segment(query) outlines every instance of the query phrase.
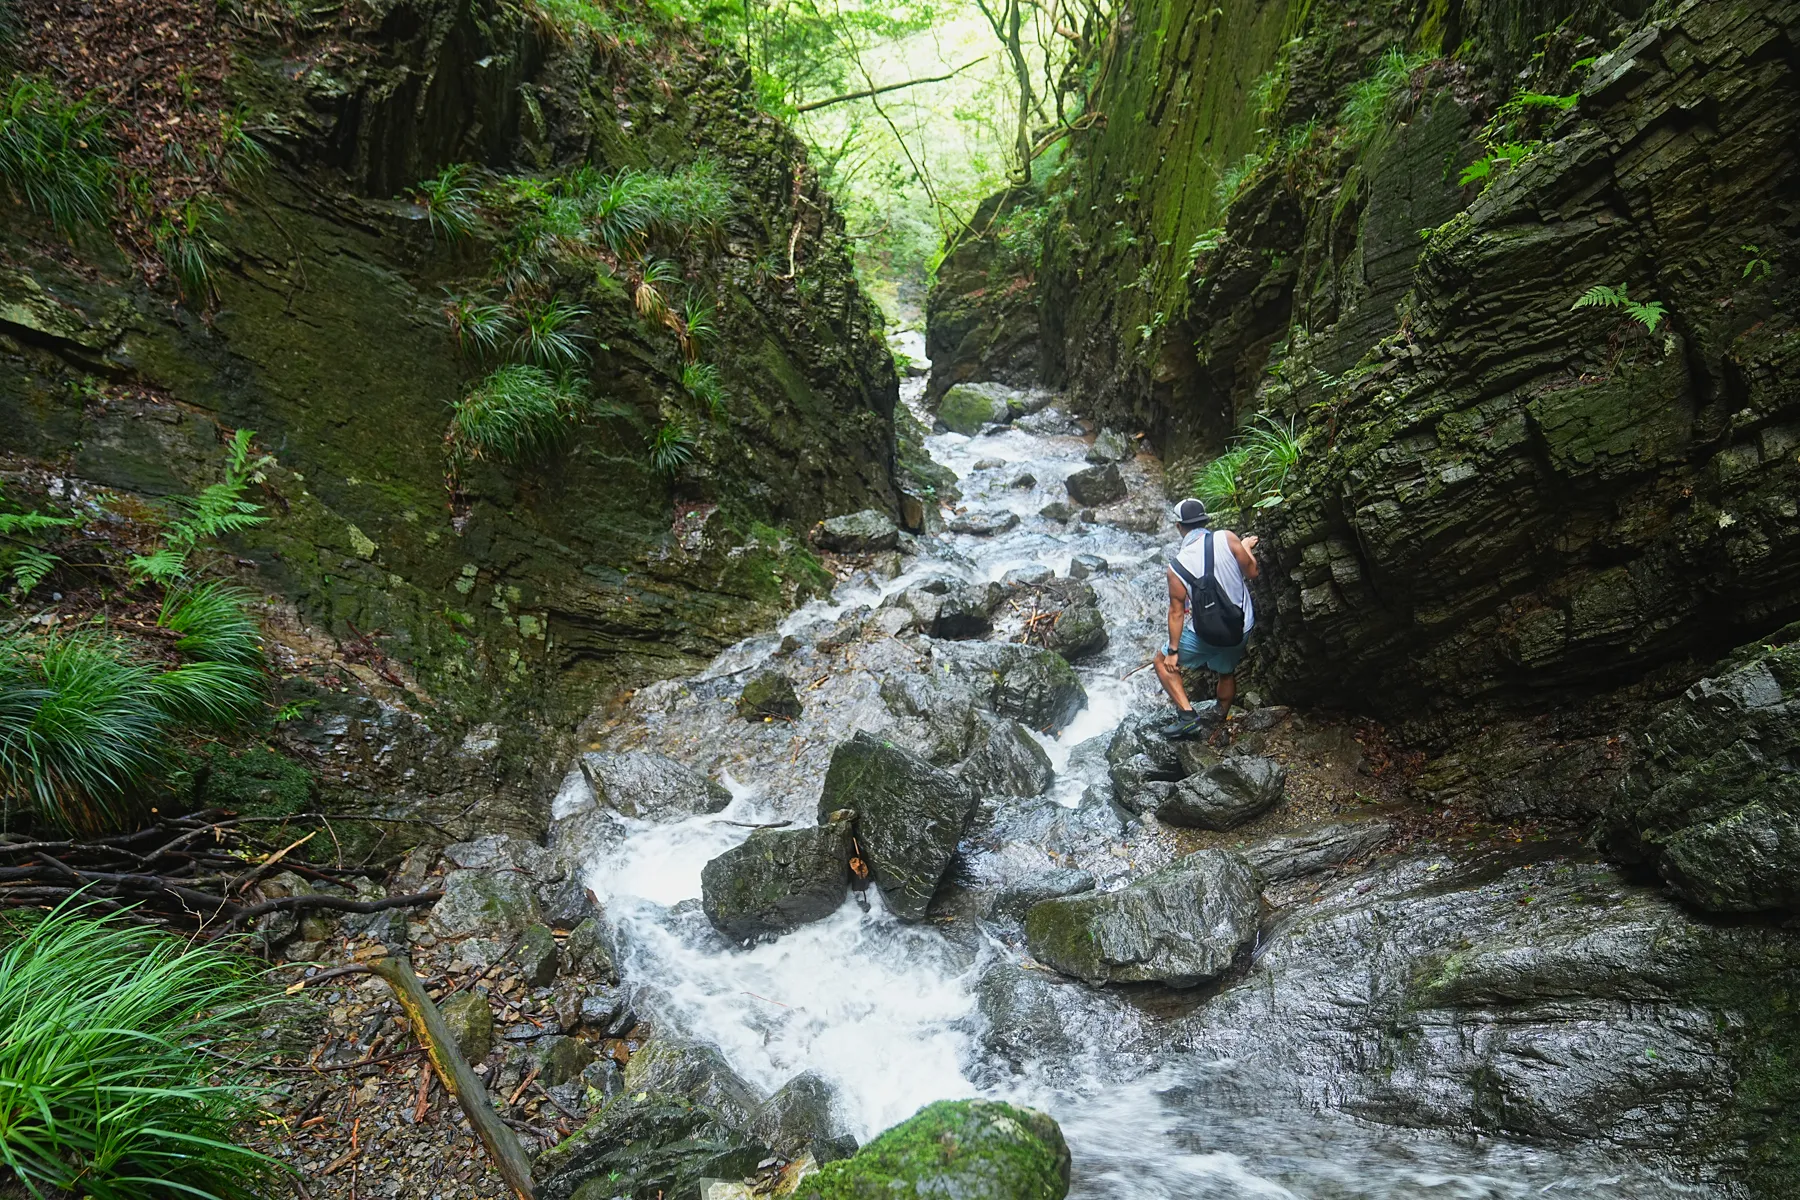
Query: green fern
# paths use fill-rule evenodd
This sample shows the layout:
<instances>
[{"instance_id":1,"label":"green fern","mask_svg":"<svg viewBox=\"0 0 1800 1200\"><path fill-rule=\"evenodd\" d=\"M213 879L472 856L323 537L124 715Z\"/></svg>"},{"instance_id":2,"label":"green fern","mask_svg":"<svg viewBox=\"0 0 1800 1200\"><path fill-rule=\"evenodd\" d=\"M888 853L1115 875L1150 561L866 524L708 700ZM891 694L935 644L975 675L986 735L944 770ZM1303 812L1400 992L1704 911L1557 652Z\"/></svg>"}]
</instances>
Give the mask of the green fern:
<instances>
[{"instance_id":1,"label":"green fern","mask_svg":"<svg viewBox=\"0 0 1800 1200\"><path fill-rule=\"evenodd\" d=\"M229 533L241 532L264 523L268 519L261 514L261 505L242 498L250 483L263 481L265 468L275 461L270 455L251 457L252 430L241 428L235 431L228 442L225 478L190 498L178 498L173 502L178 515L168 523L162 545L146 555L134 555L127 564L135 577L169 585L185 578L187 556L200 542Z\"/></svg>"},{"instance_id":2,"label":"green fern","mask_svg":"<svg viewBox=\"0 0 1800 1200\"><path fill-rule=\"evenodd\" d=\"M1664 305L1659 300L1635 301L1629 297L1627 284L1622 283L1616 287L1596 285L1588 289L1572 306L1571 311L1591 307L1622 309L1627 317L1640 323L1649 333L1654 334L1667 313Z\"/></svg>"},{"instance_id":3,"label":"green fern","mask_svg":"<svg viewBox=\"0 0 1800 1200\"><path fill-rule=\"evenodd\" d=\"M38 543L39 536L55 530L71 528L79 523L73 518L59 517L46 513L31 512L27 513L0 513L0 578L11 575L17 595L23 596L30 593L61 561L60 556L45 549Z\"/></svg>"}]
</instances>

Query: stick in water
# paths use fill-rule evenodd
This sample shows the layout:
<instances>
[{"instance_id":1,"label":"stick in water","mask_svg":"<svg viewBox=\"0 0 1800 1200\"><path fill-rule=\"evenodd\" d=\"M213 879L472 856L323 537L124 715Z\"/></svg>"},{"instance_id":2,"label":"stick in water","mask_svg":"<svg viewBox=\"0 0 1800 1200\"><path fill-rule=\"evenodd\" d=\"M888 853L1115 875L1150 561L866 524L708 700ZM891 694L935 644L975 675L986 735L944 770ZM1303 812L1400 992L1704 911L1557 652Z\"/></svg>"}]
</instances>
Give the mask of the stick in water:
<instances>
[{"instance_id":1,"label":"stick in water","mask_svg":"<svg viewBox=\"0 0 1800 1200\"><path fill-rule=\"evenodd\" d=\"M419 983L408 957L400 955L380 959L371 964L371 970L389 984L425 1048L441 1080L454 1095L503 1178L521 1200L535 1200L530 1165L521 1142L493 1108L481 1082L460 1051L441 1014Z\"/></svg>"}]
</instances>

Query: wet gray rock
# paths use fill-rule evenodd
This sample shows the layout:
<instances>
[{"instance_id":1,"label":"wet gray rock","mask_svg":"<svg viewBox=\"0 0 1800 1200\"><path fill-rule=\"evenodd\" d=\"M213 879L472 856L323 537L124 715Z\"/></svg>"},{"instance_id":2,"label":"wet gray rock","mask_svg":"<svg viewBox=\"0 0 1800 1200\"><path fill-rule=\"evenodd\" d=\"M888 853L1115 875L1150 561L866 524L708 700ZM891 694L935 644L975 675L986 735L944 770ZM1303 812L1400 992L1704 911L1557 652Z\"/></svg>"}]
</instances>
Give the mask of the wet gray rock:
<instances>
[{"instance_id":1,"label":"wet gray rock","mask_svg":"<svg viewBox=\"0 0 1800 1200\"><path fill-rule=\"evenodd\" d=\"M947 430L973 437L985 426L1008 421L1012 415L1005 394L991 385L979 384L962 384L951 387L943 396L936 413L936 421Z\"/></svg>"},{"instance_id":2,"label":"wet gray rock","mask_svg":"<svg viewBox=\"0 0 1800 1200\"><path fill-rule=\"evenodd\" d=\"M592 894L580 878L570 878L539 886L538 893L541 913L545 922L554 930L570 931L587 919L600 915L601 909Z\"/></svg>"},{"instance_id":3,"label":"wet gray rock","mask_svg":"<svg viewBox=\"0 0 1800 1200\"><path fill-rule=\"evenodd\" d=\"M755 829L744 842L709 861L702 871L703 907L709 921L726 936L741 942L775 936L832 914L842 902L849 886L853 813L840 810L810 829Z\"/></svg>"},{"instance_id":4,"label":"wet gray rock","mask_svg":"<svg viewBox=\"0 0 1800 1200\"><path fill-rule=\"evenodd\" d=\"M991 611L1001 598L999 584L977 584L949 577L935 577L921 580L890 597L883 605L903 608L913 615L915 627L934 637L950 639L973 638L983 636L991 627Z\"/></svg>"},{"instance_id":5,"label":"wet gray rock","mask_svg":"<svg viewBox=\"0 0 1800 1200\"><path fill-rule=\"evenodd\" d=\"M1074 510L1068 503L1059 500L1048 503L1038 510L1038 515L1043 518L1065 524L1074 516Z\"/></svg>"},{"instance_id":6,"label":"wet gray rock","mask_svg":"<svg viewBox=\"0 0 1800 1200\"><path fill-rule=\"evenodd\" d=\"M1110 428L1104 428L1097 436L1095 441L1087 451L1086 461L1095 464L1121 463L1132 458L1135 452L1130 439L1124 435Z\"/></svg>"},{"instance_id":7,"label":"wet gray rock","mask_svg":"<svg viewBox=\"0 0 1800 1200\"><path fill-rule=\"evenodd\" d=\"M814 648L823 653L832 653L863 638L868 630L872 610L865 605L858 605L847 610L827 629L814 640Z\"/></svg>"},{"instance_id":8,"label":"wet gray rock","mask_svg":"<svg viewBox=\"0 0 1800 1200\"><path fill-rule=\"evenodd\" d=\"M1036 486L1038 481L1035 475L1025 471L1009 481L1009 486L1020 489L1028 489Z\"/></svg>"},{"instance_id":9,"label":"wet gray rock","mask_svg":"<svg viewBox=\"0 0 1800 1200\"><path fill-rule=\"evenodd\" d=\"M985 728L978 714L975 692L965 680L937 671L917 673L889 674L882 678L879 691L883 703L900 724L896 739L938 766L962 761L985 735Z\"/></svg>"},{"instance_id":10,"label":"wet gray rock","mask_svg":"<svg viewBox=\"0 0 1800 1200\"><path fill-rule=\"evenodd\" d=\"M823 549L838 553L862 554L892 550L897 547L899 530L887 514L872 509L826 519L819 527L816 540Z\"/></svg>"},{"instance_id":11,"label":"wet gray rock","mask_svg":"<svg viewBox=\"0 0 1800 1200\"><path fill-rule=\"evenodd\" d=\"M503 870L452 870L444 878L444 894L430 912L429 923L432 933L441 938L457 938L475 935L492 936L514 935L541 921L536 892L529 877L517 871Z\"/></svg>"},{"instance_id":12,"label":"wet gray rock","mask_svg":"<svg viewBox=\"0 0 1800 1200\"><path fill-rule=\"evenodd\" d=\"M597 916L581 921L568 935L563 945L562 956L565 969L597 979L612 980L617 978L610 932L603 920Z\"/></svg>"},{"instance_id":13,"label":"wet gray rock","mask_svg":"<svg viewBox=\"0 0 1800 1200\"><path fill-rule=\"evenodd\" d=\"M1108 560L1102 556L1093 554L1077 554L1071 560L1067 576L1072 579L1083 580L1093 576L1107 573L1110 568Z\"/></svg>"},{"instance_id":14,"label":"wet gray rock","mask_svg":"<svg viewBox=\"0 0 1800 1200\"><path fill-rule=\"evenodd\" d=\"M511 959L523 981L530 987L546 987L556 978L560 964L558 945L550 928L542 924L533 924L526 928L511 952Z\"/></svg>"},{"instance_id":15,"label":"wet gray rock","mask_svg":"<svg viewBox=\"0 0 1800 1200\"><path fill-rule=\"evenodd\" d=\"M1109 635L1106 623L1098 608L1091 605L1076 605L1065 609L1057 615L1047 635L1046 646L1072 662L1103 651L1109 643Z\"/></svg>"},{"instance_id":16,"label":"wet gray rock","mask_svg":"<svg viewBox=\"0 0 1800 1200\"><path fill-rule=\"evenodd\" d=\"M889 909L905 922L922 921L976 804L964 781L920 757L863 731L836 747L822 788L819 810L821 823L842 808L857 812L857 839Z\"/></svg>"},{"instance_id":17,"label":"wet gray rock","mask_svg":"<svg viewBox=\"0 0 1800 1200\"><path fill-rule=\"evenodd\" d=\"M1638 756L1602 821L1602 836L1608 849L1621 858L1653 866L1677 896L1714 912L1747 913L1800 909L1800 643L1780 641L1800 637L1799 625L1728 660L1730 669L1696 684L1657 715L1638 740Z\"/></svg>"},{"instance_id":18,"label":"wet gray rock","mask_svg":"<svg viewBox=\"0 0 1800 1200\"><path fill-rule=\"evenodd\" d=\"M1019 720L1035 729L1048 732L1060 731L1085 705L1088 697L1073 668L1059 655L1052 651L1024 645L1010 644L1000 649L993 677L992 705L996 712Z\"/></svg>"},{"instance_id":19,"label":"wet gray rock","mask_svg":"<svg viewBox=\"0 0 1800 1200\"><path fill-rule=\"evenodd\" d=\"M1172 710L1153 710L1131 714L1120 723L1109 742L1106 753L1110 776L1121 800L1140 791L1145 783L1153 781L1176 781L1185 777L1186 771L1180 759L1180 745L1162 736L1160 729L1172 719Z\"/></svg>"},{"instance_id":20,"label":"wet gray rock","mask_svg":"<svg viewBox=\"0 0 1800 1200\"><path fill-rule=\"evenodd\" d=\"M1115 786L1114 798L1119 807L1134 815L1157 814L1169 800L1178 785L1176 782L1156 779L1146 779L1132 786Z\"/></svg>"},{"instance_id":21,"label":"wet gray rock","mask_svg":"<svg viewBox=\"0 0 1800 1200\"><path fill-rule=\"evenodd\" d=\"M1009 591L1040 586L1054 578L1054 573L1049 567L1035 564L1010 569L1001 578L1001 586Z\"/></svg>"},{"instance_id":22,"label":"wet gray rock","mask_svg":"<svg viewBox=\"0 0 1800 1200\"><path fill-rule=\"evenodd\" d=\"M859 1146L835 1114L836 1092L832 1085L816 1072L805 1072L789 1080L758 1108L747 1131L783 1158L795 1159L809 1153L820 1164L850 1157Z\"/></svg>"},{"instance_id":23,"label":"wet gray rock","mask_svg":"<svg viewBox=\"0 0 1800 1200\"><path fill-rule=\"evenodd\" d=\"M476 870L512 869L530 874L547 876L552 873L550 854L543 846L525 839L505 834L492 834L467 842L454 844L444 848L443 857L457 868Z\"/></svg>"},{"instance_id":24,"label":"wet gray rock","mask_svg":"<svg viewBox=\"0 0 1800 1200\"><path fill-rule=\"evenodd\" d=\"M803 707L792 679L780 671L765 670L752 677L745 685L735 704L735 711L740 718L753 721L768 719L795 720L801 716Z\"/></svg>"},{"instance_id":25,"label":"wet gray rock","mask_svg":"<svg viewBox=\"0 0 1800 1200\"><path fill-rule=\"evenodd\" d=\"M627 816L654 821L672 820L723 810L731 801L729 790L693 769L665 756L645 751L589 752L582 754L578 761L598 803Z\"/></svg>"},{"instance_id":26,"label":"wet gray rock","mask_svg":"<svg viewBox=\"0 0 1800 1200\"><path fill-rule=\"evenodd\" d=\"M697 1200L703 1179L738 1179L753 1173L769 1149L737 1130L712 1109L673 1096L635 1091L628 1087L605 1104L586 1126L541 1154L532 1165L537 1200L611 1200L615 1197L666 1197L670 1200Z\"/></svg>"},{"instance_id":27,"label":"wet gray rock","mask_svg":"<svg viewBox=\"0 0 1800 1200\"><path fill-rule=\"evenodd\" d=\"M1314 875L1371 853L1393 838L1395 830L1391 822L1380 820L1364 820L1329 825L1296 834L1269 839L1238 851L1267 882L1287 881Z\"/></svg>"},{"instance_id":28,"label":"wet gray rock","mask_svg":"<svg viewBox=\"0 0 1800 1200\"><path fill-rule=\"evenodd\" d=\"M711 1045L678 1037L656 1036L632 1055L626 1067L624 1080L627 1090L680 1099L712 1110L734 1129L747 1128L763 1098L730 1067L719 1050Z\"/></svg>"},{"instance_id":29,"label":"wet gray rock","mask_svg":"<svg viewBox=\"0 0 1800 1200\"><path fill-rule=\"evenodd\" d=\"M1000 719L991 725L985 742L963 764L959 775L976 796L1036 796L1047 790L1054 778L1054 771L1048 754L1023 726L1012 720Z\"/></svg>"},{"instance_id":30,"label":"wet gray rock","mask_svg":"<svg viewBox=\"0 0 1800 1200\"><path fill-rule=\"evenodd\" d=\"M953 533L976 536L993 536L1016 528L1019 523L1019 515L1009 510L976 510L958 516L947 523L948 530Z\"/></svg>"},{"instance_id":31,"label":"wet gray rock","mask_svg":"<svg viewBox=\"0 0 1800 1200\"><path fill-rule=\"evenodd\" d=\"M1261 911L1259 884L1251 867L1241 857L1221 851L1201 850L1116 892L1045 901L1031 908L1026 919L1027 940L1034 957L1061 972L1095 984L1122 982L1163 982L1176 987L1194 986L1224 975L1247 952L1255 938Z\"/></svg>"},{"instance_id":32,"label":"wet gray rock","mask_svg":"<svg viewBox=\"0 0 1800 1200\"><path fill-rule=\"evenodd\" d=\"M1074 1026L1059 1002L1059 985L1043 971L1026 969L1010 961L1000 961L983 974L976 987L977 1008L984 1020L983 1043L988 1053L1004 1060L1014 1072L1022 1072L1031 1063L1062 1061L1082 1049Z\"/></svg>"},{"instance_id":33,"label":"wet gray rock","mask_svg":"<svg viewBox=\"0 0 1800 1200\"><path fill-rule=\"evenodd\" d=\"M1263 814L1279 802L1285 791L1286 769L1273 759L1253 756L1231 756L1177 783L1156 811L1158 819L1166 824L1219 831L1235 828Z\"/></svg>"},{"instance_id":34,"label":"wet gray rock","mask_svg":"<svg viewBox=\"0 0 1800 1200\"><path fill-rule=\"evenodd\" d=\"M459 991L439 1005L439 1010L459 1050L465 1058L472 1063L483 1061L491 1051L494 1039L494 1022L491 1008L486 996L470 991Z\"/></svg>"},{"instance_id":35,"label":"wet gray rock","mask_svg":"<svg viewBox=\"0 0 1800 1200\"><path fill-rule=\"evenodd\" d=\"M995 897L990 910L993 916L1023 920L1030 908L1039 903L1094 891L1096 879L1090 872L1073 868L1051 867L1017 880L1001 889Z\"/></svg>"},{"instance_id":36,"label":"wet gray rock","mask_svg":"<svg viewBox=\"0 0 1800 1200\"><path fill-rule=\"evenodd\" d=\"M614 1036L613 1032L621 1019L629 1015L629 1001L625 988L613 986L593 989L580 997L575 1015L579 1024L608 1036Z\"/></svg>"},{"instance_id":37,"label":"wet gray rock","mask_svg":"<svg viewBox=\"0 0 1800 1200\"><path fill-rule=\"evenodd\" d=\"M1127 494L1127 489L1118 466L1110 463L1085 468L1070 475L1066 481L1067 492L1075 503L1084 507L1099 507L1124 499Z\"/></svg>"},{"instance_id":38,"label":"wet gray rock","mask_svg":"<svg viewBox=\"0 0 1800 1200\"><path fill-rule=\"evenodd\" d=\"M533 1057L539 1073L538 1082L547 1088L563 1085L579 1077L584 1070L595 1061L596 1055L589 1043L570 1036L556 1035L539 1040L532 1049Z\"/></svg>"}]
</instances>

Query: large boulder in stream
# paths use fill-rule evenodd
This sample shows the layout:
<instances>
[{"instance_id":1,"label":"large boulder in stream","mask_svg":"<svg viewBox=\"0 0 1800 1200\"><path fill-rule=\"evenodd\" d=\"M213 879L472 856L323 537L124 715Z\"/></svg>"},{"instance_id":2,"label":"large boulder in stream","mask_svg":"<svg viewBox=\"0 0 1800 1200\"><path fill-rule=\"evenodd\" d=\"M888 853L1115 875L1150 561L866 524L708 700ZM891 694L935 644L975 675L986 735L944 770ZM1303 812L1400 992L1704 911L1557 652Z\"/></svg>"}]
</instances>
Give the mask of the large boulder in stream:
<instances>
[{"instance_id":1,"label":"large boulder in stream","mask_svg":"<svg viewBox=\"0 0 1800 1200\"><path fill-rule=\"evenodd\" d=\"M821 523L817 530L816 541L822 549L838 553L866 554L896 549L899 538L899 529L888 514L872 509L830 518Z\"/></svg>"},{"instance_id":2,"label":"large boulder in stream","mask_svg":"<svg viewBox=\"0 0 1800 1200\"><path fill-rule=\"evenodd\" d=\"M1015 721L1002 719L993 723L983 744L961 765L960 776L977 797L993 796L1034 797L1044 792L1054 779L1054 769L1047 753L1025 728Z\"/></svg>"},{"instance_id":3,"label":"large boulder in stream","mask_svg":"<svg viewBox=\"0 0 1800 1200\"><path fill-rule=\"evenodd\" d=\"M1127 488L1118 466L1112 463L1088 467L1073 473L1066 479L1066 489L1072 500L1081 505L1089 507L1099 507L1124 499L1127 494Z\"/></svg>"},{"instance_id":4,"label":"large boulder in stream","mask_svg":"<svg viewBox=\"0 0 1800 1200\"><path fill-rule=\"evenodd\" d=\"M1603 843L1620 857L1652 865L1676 894L1691 903L1716 912L1743 913L1800 909L1800 626L1790 626L1770 644L1750 648L1727 662L1727 670L1699 682L1659 714L1639 738L1639 757L1603 819Z\"/></svg>"},{"instance_id":5,"label":"large boulder in stream","mask_svg":"<svg viewBox=\"0 0 1800 1200\"><path fill-rule=\"evenodd\" d=\"M840 808L856 810L858 842L889 908L906 923L922 921L976 804L973 794L962 780L922 758L861 730L834 751L822 789L819 810L821 824Z\"/></svg>"},{"instance_id":6,"label":"large boulder in stream","mask_svg":"<svg viewBox=\"0 0 1800 1200\"><path fill-rule=\"evenodd\" d=\"M731 803L730 791L697 771L666 756L645 751L589 752L580 755L579 766L598 804L629 817L653 821L672 821L703 813L716 813Z\"/></svg>"},{"instance_id":7,"label":"large boulder in stream","mask_svg":"<svg viewBox=\"0 0 1800 1200\"><path fill-rule=\"evenodd\" d=\"M882 1133L851 1158L830 1164L803 1181L794 1194L797 1200L1037 1200L1062 1200L1068 1192L1072 1156L1054 1119L1037 1110L994 1101L966 1100L933 1102L911 1118Z\"/></svg>"},{"instance_id":8,"label":"large boulder in stream","mask_svg":"<svg viewBox=\"0 0 1800 1200\"><path fill-rule=\"evenodd\" d=\"M714 1110L667 1094L628 1090L609 1101L583 1128L542 1153L533 1164L537 1200L612 1200L617 1197L699 1200L702 1181L711 1178L739 1179L754 1172L770 1151L753 1137L733 1127Z\"/></svg>"},{"instance_id":9,"label":"large boulder in stream","mask_svg":"<svg viewBox=\"0 0 1800 1200\"><path fill-rule=\"evenodd\" d=\"M1271 758L1241 755L1228 757L1176 783L1155 810L1159 820L1167 824L1218 831L1230 830L1259 816L1279 802L1285 791L1286 769Z\"/></svg>"},{"instance_id":10,"label":"large boulder in stream","mask_svg":"<svg viewBox=\"0 0 1800 1200\"><path fill-rule=\"evenodd\" d=\"M748 941L778 934L831 915L843 901L849 884L853 813L841 810L811 829L756 829L744 842L709 861L702 871L702 905L707 917L715 927L734 940Z\"/></svg>"},{"instance_id":11,"label":"large boulder in stream","mask_svg":"<svg viewBox=\"0 0 1800 1200\"><path fill-rule=\"evenodd\" d=\"M707 1108L733 1128L748 1128L762 1103L758 1093L732 1069L716 1046L677 1037L660 1036L648 1042L631 1056L623 1078L628 1092L665 1096Z\"/></svg>"},{"instance_id":12,"label":"large boulder in stream","mask_svg":"<svg viewBox=\"0 0 1800 1200\"><path fill-rule=\"evenodd\" d=\"M1176 987L1194 986L1223 976L1253 944L1261 916L1260 886L1253 869L1238 855L1203 849L1118 891L1046 901L1031 908L1026 919L1027 940L1033 957L1057 970L1090 983L1163 982Z\"/></svg>"},{"instance_id":13,"label":"large boulder in stream","mask_svg":"<svg viewBox=\"0 0 1800 1200\"><path fill-rule=\"evenodd\" d=\"M1086 705L1087 696L1077 674L1067 661L1053 651L1021 644L1009 644L1001 648L992 673L992 704L996 712L1016 719L1037 730L1053 733L1062 729Z\"/></svg>"},{"instance_id":14,"label":"large boulder in stream","mask_svg":"<svg viewBox=\"0 0 1800 1200\"><path fill-rule=\"evenodd\" d=\"M858 1149L856 1139L846 1132L835 1114L837 1099L835 1088L816 1072L808 1071L789 1080L758 1109L749 1126L750 1132L783 1158L794 1159L809 1153L820 1165L851 1156Z\"/></svg>"},{"instance_id":15,"label":"large boulder in stream","mask_svg":"<svg viewBox=\"0 0 1800 1200\"><path fill-rule=\"evenodd\" d=\"M934 637L951 639L980 637L989 631L992 609L1000 602L1002 591L996 583L977 584L947 576L937 576L920 580L888 598L883 607L899 607L911 614L915 628Z\"/></svg>"}]
</instances>

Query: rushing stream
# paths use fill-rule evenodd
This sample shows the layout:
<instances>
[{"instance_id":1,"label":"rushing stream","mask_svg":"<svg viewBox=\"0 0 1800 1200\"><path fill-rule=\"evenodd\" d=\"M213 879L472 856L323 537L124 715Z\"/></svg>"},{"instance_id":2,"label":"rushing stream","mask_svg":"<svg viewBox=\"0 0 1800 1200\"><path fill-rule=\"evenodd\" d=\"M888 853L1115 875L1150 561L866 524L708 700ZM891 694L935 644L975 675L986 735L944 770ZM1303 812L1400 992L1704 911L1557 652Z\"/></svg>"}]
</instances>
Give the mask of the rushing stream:
<instances>
[{"instance_id":1,"label":"rushing stream","mask_svg":"<svg viewBox=\"0 0 1800 1200\"><path fill-rule=\"evenodd\" d=\"M930 575L984 583L1034 563L1065 574L1076 554L1101 555L1109 568L1091 579L1111 633L1109 648L1079 665L1089 704L1057 739L1042 738L1058 776L1047 798L1027 813L1000 816L966 841L952 888L976 896L1052 861L1093 871L1103 890L1172 856L1165 840L1107 804L1106 738L1127 714L1161 703L1152 671L1137 671L1162 636L1162 561L1171 539L1152 463L1126 465L1136 501L1122 523L1060 523L1039 516L1088 451L1074 424L1050 408L998 433L931 437L929 451L957 473L968 509L1014 511L1020 523L996 536L924 536L893 579L866 572L792 615L778 631L735 646L698 677L647 687L601 738L607 749L656 749L724 780L735 798L725 811L661 824L617 819L585 848L589 884L602 899L619 940L621 972L653 1025L717 1044L736 1071L766 1094L807 1069L834 1083L845 1129L863 1141L935 1099L986 1094L1043 1107L1059 1119L1074 1152L1076 1197L1502 1197L1567 1194L1609 1198L1715 1194L1664 1179L1620 1138L1591 1151L1430 1131L1455 1098L1445 1086L1478 1051L1495 1071L1526 1059L1480 1040L1516 1036L1497 1026L1438 1028L1427 1018L1397 1056L1381 1030L1397 1021L1392 979L1438 943L1505 936L1518 918L1517 886L1601 890L1610 885L1580 868L1528 861L1469 869L1422 852L1324 887L1304 919L1274 924L1249 977L1205 1002L1064 983L1026 961L1017 926L968 919L903 926L870 888L867 912L849 897L834 916L750 949L731 947L700 913L701 868L760 822L811 824L830 748L858 729L895 729L879 680L892 672L930 672L954 644L876 634L839 653L814 649L828 630ZM747 676L780 652L808 704L794 724L736 721L728 703ZM1632 1032L1624 1015L1592 1028L1560 1019L1532 1053L1579 1055ZM572 771L556 815L581 808L587 788Z\"/></svg>"}]
</instances>

